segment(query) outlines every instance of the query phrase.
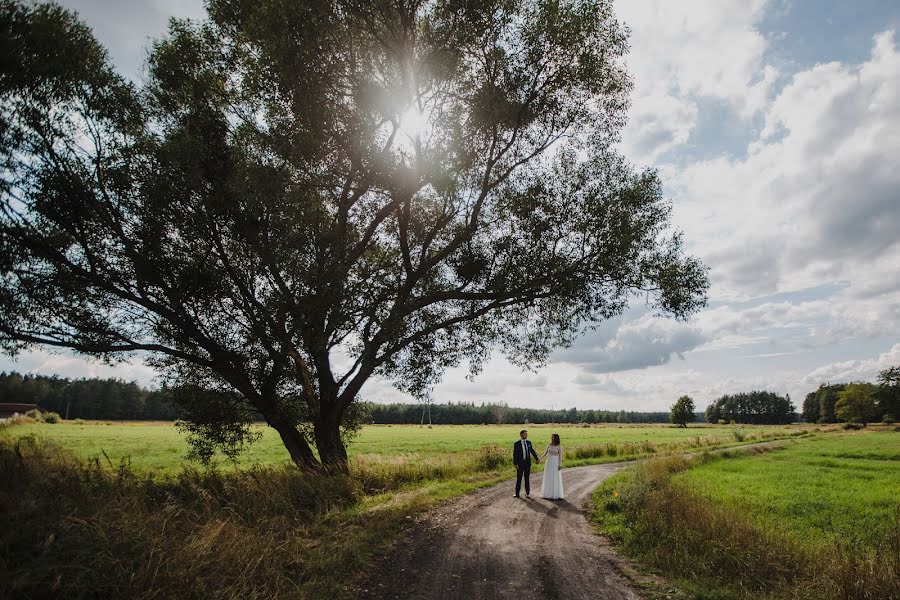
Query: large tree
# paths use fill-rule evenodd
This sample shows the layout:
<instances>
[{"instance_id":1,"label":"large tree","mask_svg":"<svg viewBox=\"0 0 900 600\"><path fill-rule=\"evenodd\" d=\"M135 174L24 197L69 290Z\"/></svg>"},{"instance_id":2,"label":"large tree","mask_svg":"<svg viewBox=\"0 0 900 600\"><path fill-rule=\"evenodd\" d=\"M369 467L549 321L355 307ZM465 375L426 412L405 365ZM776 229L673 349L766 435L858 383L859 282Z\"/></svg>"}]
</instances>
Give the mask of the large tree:
<instances>
[{"instance_id":1,"label":"large tree","mask_svg":"<svg viewBox=\"0 0 900 600\"><path fill-rule=\"evenodd\" d=\"M790 399L789 395L781 396L773 392L759 390L755 391L733 394L726 394L707 407L706 416L708 423L712 418L740 423L757 424L786 424L792 422L796 417L795 408Z\"/></svg>"},{"instance_id":2,"label":"large tree","mask_svg":"<svg viewBox=\"0 0 900 600\"><path fill-rule=\"evenodd\" d=\"M861 382L848 384L838 395L838 399L835 405L835 416L842 421L850 423L860 423L864 426L874 418L876 413L876 405L875 400L877 388L874 384Z\"/></svg>"},{"instance_id":3,"label":"large tree","mask_svg":"<svg viewBox=\"0 0 900 600\"><path fill-rule=\"evenodd\" d=\"M341 429L367 381L374 376L390 379L402 390L424 397L446 368L464 362L476 373L495 347L518 365L535 366L594 322L619 314L637 296L671 317L685 318L705 302L706 269L682 251L681 236L669 229L670 209L654 171L636 172L613 148L625 117L631 83L622 65L628 39L607 1L371 1L209 0L207 21L172 21L168 36L152 45L144 81L135 85L118 75L87 28L58 6L0 0L0 143L0 278L0 340L10 354L32 346L63 348L110 361L139 355L182 386L185 413L210 440L236 441L256 411L278 432L295 462L303 468L346 464Z\"/></svg>"},{"instance_id":4,"label":"large tree","mask_svg":"<svg viewBox=\"0 0 900 600\"><path fill-rule=\"evenodd\" d=\"M900 366L894 366L881 371L877 379L879 386L876 392L876 400L880 418L882 418L887 422L893 422L900 414Z\"/></svg>"},{"instance_id":5,"label":"large tree","mask_svg":"<svg viewBox=\"0 0 900 600\"><path fill-rule=\"evenodd\" d=\"M693 401L688 395L683 395L670 407L670 421L674 424L678 425L682 427L687 427L687 423L695 421L695 406Z\"/></svg>"}]
</instances>

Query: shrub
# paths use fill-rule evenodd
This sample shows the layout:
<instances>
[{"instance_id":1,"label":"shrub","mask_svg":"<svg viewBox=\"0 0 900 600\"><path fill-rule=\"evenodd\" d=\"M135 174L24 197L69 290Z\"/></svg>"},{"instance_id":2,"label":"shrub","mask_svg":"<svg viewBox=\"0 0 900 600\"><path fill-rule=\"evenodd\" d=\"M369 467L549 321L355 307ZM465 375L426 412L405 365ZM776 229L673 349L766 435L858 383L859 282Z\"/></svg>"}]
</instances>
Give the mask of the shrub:
<instances>
[{"instance_id":1,"label":"shrub","mask_svg":"<svg viewBox=\"0 0 900 600\"><path fill-rule=\"evenodd\" d=\"M747 437L745 433L742 431L736 429L732 432L734 437L737 442L741 442L745 441L746 437Z\"/></svg>"},{"instance_id":2,"label":"shrub","mask_svg":"<svg viewBox=\"0 0 900 600\"><path fill-rule=\"evenodd\" d=\"M40 422L53 424L57 423L61 420L59 414L55 412L43 412L38 409L34 409L27 411L24 415L24 417L32 422ZM25 422L30 422L28 421L22 421Z\"/></svg>"},{"instance_id":3,"label":"shrub","mask_svg":"<svg viewBox=\"0 0 900 600\"><path fill-rule=\"evenodd\" d=\"M21 424L28 424L36 422L33 418L24 415L18 414L14 416L1 421L0 422L0 429L4 429L10 427Z\"/></svg>"},{"instance_id":4,"label":"shrub","mask_svg":"<svg viewBox=\"0 0 900 600\"><path fill-rule=\"evenodd\" d=\"M511 460L509 452L499 446L485 446L481 448L476 456L476 470L484 472L488 471L492 471L510 464Z\"/></svg>"},{"instance_id":5,"label":"shrub","mask_svg":"<svg viewBox=\"0 0 900 600\"><path fill-rule=\"evenodd\" d=\"M864 426L863 424L857 423L849 422L851 423L847 423L843 424L842 428L845 430L861 430Z\"/></svg>"},{"instance_id":6,"label":"shrub","mask_svg":"<svg viewBox=\"0 0 900 600\"><path fill-rule=\"evenodd\" d=\"M893 425L895 421L894 415L889 413L885 413L882 419L882 423L888 425Z\"/></svg>"},{"instance_id":7,"label":"shrub","mask_svg":"<svg viewBox=\"0 0 900 600\"><path fill-rule=\"evenodd\" d=\"M611 453L609 450L610 444L587 444L577 446L571 449L566 449L566 456L570 458L578 459L599 458L607 455L612 456L616 455L614 449Z\"/></svg>"}]
</instances>

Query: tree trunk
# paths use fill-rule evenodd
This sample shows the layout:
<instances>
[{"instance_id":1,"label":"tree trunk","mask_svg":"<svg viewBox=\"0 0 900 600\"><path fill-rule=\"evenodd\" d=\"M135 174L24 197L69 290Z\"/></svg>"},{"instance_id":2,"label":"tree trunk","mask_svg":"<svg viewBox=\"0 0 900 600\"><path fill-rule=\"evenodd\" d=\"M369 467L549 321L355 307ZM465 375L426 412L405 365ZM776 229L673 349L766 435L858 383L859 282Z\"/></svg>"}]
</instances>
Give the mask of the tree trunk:
<instances>
[{"instance_id":1,"label":"tree trunk","mask_svg":"<svg viewBox=\"0 0 900 600\"><path fill-rule=\"evenodd\" d=\"M316 471L320 466L306 440L296 426L288 424L280 420L274 419L270 421L266 418L270 425L278 432L294 463L303 471Z\"/></svg>"},{"instance_id":2,"label":"tree trunk","mask_svg":"<svg viewBox=\"0 0 900 600\"><path fill-rule=\"evenodd\" d=\"M340 414L323 414L320 421L316 423L314 428L317 449L323 466L328 471L343 473L348 472L348 459L346 449L340 435Z\"/></svg>"}]
</instances>

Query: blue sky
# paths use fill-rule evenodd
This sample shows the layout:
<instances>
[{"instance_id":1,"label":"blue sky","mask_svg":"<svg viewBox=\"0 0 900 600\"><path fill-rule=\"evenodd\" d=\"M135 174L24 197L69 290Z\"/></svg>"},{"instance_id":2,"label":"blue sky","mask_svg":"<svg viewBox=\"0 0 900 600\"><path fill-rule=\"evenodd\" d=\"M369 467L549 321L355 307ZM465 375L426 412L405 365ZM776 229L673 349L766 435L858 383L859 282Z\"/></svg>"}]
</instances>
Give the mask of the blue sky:
<instances>
[{"instance_id":1,"label":"blue sky","mask_svg":"<svg viewBox=\"0 0 900 600\"><path fill-rule=\"evenodd\" d=\"M701 407L721 394L762 388L790 394L797 404L822 381L872 380L879 370L900 363L900 173L900 32L900 1L683 0L619 0L616 11L633 31L628 66L637 83L629 121L620 148L636 165L658 168L673 203L675 225L684 231L688 247L711 267L710 306L686 324L653 317L641 304L583 336L572 348L557 352L550 363L538 372L525 374L498 357L472 382L463 368L450 371L434 393L437 401L504 401L516 406L664 410L681 394L691 394ZM163 34L168 16L201 17L200 1L163 0L125 2L67 0L61 3L79 11L125 74L138 79L148 40ZM140 364L105 366L40 351L23 355L15 362L0 357L0 369L59 373L70 376L110 375L151 384L154 373ZM363 394L374 401L402 399L389 382L373 381Z\"/></svg>"}]
</instances>

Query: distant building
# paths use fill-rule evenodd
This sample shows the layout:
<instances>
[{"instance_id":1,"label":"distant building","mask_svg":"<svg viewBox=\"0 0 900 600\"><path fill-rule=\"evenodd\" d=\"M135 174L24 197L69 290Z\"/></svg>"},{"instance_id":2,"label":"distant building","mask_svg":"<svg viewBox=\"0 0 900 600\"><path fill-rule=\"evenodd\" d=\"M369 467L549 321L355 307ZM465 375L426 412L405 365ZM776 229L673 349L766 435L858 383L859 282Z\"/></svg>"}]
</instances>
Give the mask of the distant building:
<instances>
[{"instance_id":1,"label":"distant building","mask_svg":"<svg viewBox=\"0 0 900 600\"><path fill-rule=\"evenodd\" d=\"M0 419L4 419L12 417L18 414L24 414L31 410L37 410L43 412L36 404L14 403L0 403Z\"/></svg>"}]
</instances>

